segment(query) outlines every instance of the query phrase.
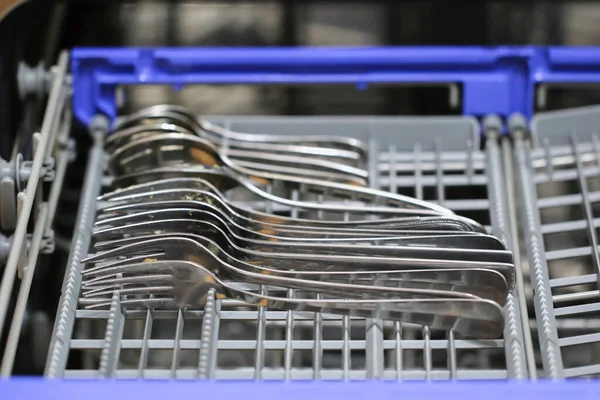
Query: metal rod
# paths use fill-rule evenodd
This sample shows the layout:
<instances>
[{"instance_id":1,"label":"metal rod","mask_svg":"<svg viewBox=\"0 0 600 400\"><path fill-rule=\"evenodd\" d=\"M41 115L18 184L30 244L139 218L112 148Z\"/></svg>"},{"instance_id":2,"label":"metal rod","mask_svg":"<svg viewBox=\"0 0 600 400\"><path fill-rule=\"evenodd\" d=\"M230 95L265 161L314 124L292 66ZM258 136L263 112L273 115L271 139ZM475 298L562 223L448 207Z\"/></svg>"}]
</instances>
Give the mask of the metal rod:
<instances>
[{"instance_id":1,"label":"metal rod","mask_svg":"<svg viewBox=\"0 0 600 400\"><path fill-rule=\"evenodd\" d=\"M289 382L292 378L291 374L293 359L293 353L294 349L293 347L294 325L294 318L293 311L289 310L287 313L285 327L285 336L284 359L284 380ZM287 293L287 297L291 299L295 298L295 291L292 289L288 289Z\"/></svg>"},{"instance_id":2,"label":"metal rod","mask_svg":"<svg viewBox=\"0 0 600 400\"><path fill-rule=\"evenodd\" d=\"M257 333L255 358L254 367L254 380L261 380L265 362L265 348L264 344L266 337L266 312L265 307L260 307L257 313ZM268 290L266 286L261 286L260 291L261 295L268 295Z\"/></svg>"},{"instance_id":3,"label":"metal rod","mask_svg":"<svg viewBox=\"0 0 600 400\"><path fill-rule=\"evenodd\" d=\"M402 381L403 363L403 350L402 327L399 321L394 321L394 336L395 344L394 351L395 359L395 363L396 381Z\"/></svg>"},{"instance_id":4,"label":"metal rod","mask_svg":"<svg viewBox=\"0 0 600 400\"><path fill-rule=\"evenodd\" d=\"M208 294L204 310L204 315L202 320L201 333L201 345L199 355L198 379L213 379L217 357L218 345L218 332L220 325L220 320L219 316L220 308L220 302L216 298L216 294L215 290L211 289Z\"/></svg>"},{"instance_id":5,"label":"metal rod","mask_svg":"<svg viewBox=\"0 0 600 400\"><path fill-rule=\"evenodd\" d=\"M428 326L424 326L422 331L423 333L423 360L425 371L425 378L427 381L431 381L432 363L432 358L430 341L431 337L430 330Z\"/></svg>"},{"instance_id":6,"label":"metal rod","mask_svg":"<svg viewBox=\"0 0 600 400\"><path fill-rule=\"evenodd\" d=\"M365 351L367 379L379 379L383 376L384 366L384 352L382 344L384 339L383 330L383 321L374 319L366 319L366 344ZM369 186L377 189L381 187L380 178L377 167L378 163L379 147L371 127L369 129L368 152ZM396 174L395 169L391 169L390 174ZM393 163L394 159L389 162Z\"/></svg>"},{"instance_id":7,"label":"metal rod","mask_svg":"<svg viewBox=\"0 0 600 400\"><path fill-rule=\"evenodd\" d=\"M518 130L513 133L515 152L515 165L518 171L518 191L521 197L524 238L530 263L532 285L535 291L534 300L537 321L540 327L538 331L542 360L546 374L551 379L564 379L564 372L556 325L556 319L551 300L551 293L549 281L548 267L544 256L545 250L542 235L540 229L539 210L537 206L537 197L532 177L530 153L524 137L524 132Z\"/></svg>"},{"instance_id":8,"label":"metal rod","mask_svg":"<svg viewBox=\"0 0 600 400\"><path fill-rule=\"evenodd\" d=\"M102 378L110 378L114 377L120 355L120 342L124 325L124 316L122 313L120 301L120 294L118 290L115 290L112 297L109 316L105 332L105 337L100 358L99 373Z\"/></svg>"},{"instance_id":9,"label":"metal rod","mask_svg":"<svg viewBox=\"0 0 600 400\"><path fill-rule=\"evenodd\" d=\"M448 344L447 348L448 356L447 358L448 362L448 367L450 374L450 380L457 380L457 366L456 347L456 343L453 330L448 333Z\"/></svg>"},{"instance_id":10,"label":"metal rod","mask_svg":"<svg viewBox=\"0 0 600 400\"><path fill-rule=\"evenodd\" d=\"M321 378L322 356L323 352L322 348L323 328L323 318L321 313L316 313L314 317L313 326L314 335L313 338L313 362L314 380L320 380ZM323 298L322 294L317 294L317 298L318 300Z\"/></svg>"},{"instance_id":11,"label":"metal rod","mask_svg":"<svg viewBox=\"0 0 600 400\"><path fill-rule=\"evenodd\" d=\"M521 316L521 322L525 345L525 353L529 380L537 380L537 372L532 337L529 327L529 318L527 302L523 277L523 272L521 269L521 255L519 250L518 229L518 225L516 215L516 211L514 187L515 183L514 176L513 153L511 144L508 138L503 138L502 143L503 164L505 173L506 189L506 198L508 209L509 226L513 252L514 262L517 269L516 274L516 286L517 294Z\"/></svg>"},{"instance_id":12,"label":"metal rod","mask_svg":"<svg viewBox=\"0 0 600 400\"><path fill-rule=\"evenodd\" d=\"M500 239L514 252L510 235L506 208L505 184L498 140L502 122L496 116L489 116L483 122L486 139L485 149L488 162L486 170L488 177L488 188L490 204L490 213L492 225L492 234ZM523 337L520 331L521 323L521 317L516 294L512 290L508 295L504 309L505 313L505 326L504 330L505 348L505 354L508 373L511 378L520 379L525 378L526 372L526 366L524 355Z\"/></svg>"},{"instance_id":13,"label":"metal rod","mask_svg":"<svg viewBox=\"0 0 600 400\"><path fill-rule=\"evenodd\" d=\"M62 292L47 361L45 375L49 377L59 377L65 370L71 337L73 331L77 300L80 286L82 266L80 260L86 255L90 243L96 206L96 198L100 192L105 159L105 154L103 150L103 138L108 128L108 122L103 127L99 126L91 129L94 142L90 151L77 219Z\"/></svg>"}]
</instances>

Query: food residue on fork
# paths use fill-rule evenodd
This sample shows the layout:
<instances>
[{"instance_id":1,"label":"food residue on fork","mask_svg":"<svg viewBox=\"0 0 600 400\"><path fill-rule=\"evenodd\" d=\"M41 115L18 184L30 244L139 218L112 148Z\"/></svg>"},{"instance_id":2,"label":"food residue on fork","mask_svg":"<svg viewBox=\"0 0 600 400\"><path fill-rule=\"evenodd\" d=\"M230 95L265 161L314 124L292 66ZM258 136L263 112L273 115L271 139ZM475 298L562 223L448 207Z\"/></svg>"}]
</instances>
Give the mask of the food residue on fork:
<instances>
[{"instance_id":1,"label":"food residue on fork","mask_svg":"<svg viewBox=\"0 0 600 400\"><path fill-rule=\"evenodd\" d=\"M142 262L147 263L151 263L159 261L156 259L158 258L147 258Z\"/></svg>"}]
</instances>

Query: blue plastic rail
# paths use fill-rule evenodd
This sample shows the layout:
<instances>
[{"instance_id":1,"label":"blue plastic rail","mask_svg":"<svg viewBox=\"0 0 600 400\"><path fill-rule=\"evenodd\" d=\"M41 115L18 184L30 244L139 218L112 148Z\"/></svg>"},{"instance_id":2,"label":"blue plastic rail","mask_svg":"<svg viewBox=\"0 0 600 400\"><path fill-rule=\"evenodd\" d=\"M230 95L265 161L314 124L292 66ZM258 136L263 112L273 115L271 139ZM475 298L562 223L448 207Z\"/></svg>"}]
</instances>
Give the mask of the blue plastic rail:
<instances>
[{"instance_id":1,"label":"blue plastic rail","mask_svg":"<svg viewBox=\"0 0 600 400\"><path fill-rule=\"evenodd\" d=\"M429 399L464 400L472 398L485 398L489 400L529 400L533 399L562 400L573 398L579 400L596 399L598 395L598 383L593 381L580 381L531 383L513 382L452 382L448 383L402 382L297 382L290 384L279 382L218 382L196 381L86 381L45 381L41 379L15 379L8 381L0 381L0 395L1 399L90 400L131 400L135 399L154 400L197 398L214 398L254 400L274 399L301 400L342 399L346 400L365 399L401 399L420 400Z\"/></svg>"},{"instance_id":2,"label":"blue plastic rail","mask_svg":"<svg viewBox=\"0 0 600 400\"><path fill-rule=\"evenodd\" d=\"M81 122L88 124L93 116L100 113L112 118L116 115L115 89L120 85L165 84L178 88L192 84L351 84L362 90L373 84L389 84L456 83L461 85L463 114L481 116L492 113L505 117L517 112L531 117L533 111L535 85L542 83L583 83L600 82L600 47L577 48L569 47L380 47L376 48L79 48L72 51L72 65L75 114Z\"/></svg>"},{"instance_id":3,"label":"blue plastic rail","mask_svg":"<svg viewBox=\"0 0 600 400\"><path fill-rule=\"evenodd\" d=\"M533 48L533 55L529 62L530 64L530 81L535 84L544 83L581 84L600 83L600 47L549 47L547 48Z\"/></svg>"}]
</instances>

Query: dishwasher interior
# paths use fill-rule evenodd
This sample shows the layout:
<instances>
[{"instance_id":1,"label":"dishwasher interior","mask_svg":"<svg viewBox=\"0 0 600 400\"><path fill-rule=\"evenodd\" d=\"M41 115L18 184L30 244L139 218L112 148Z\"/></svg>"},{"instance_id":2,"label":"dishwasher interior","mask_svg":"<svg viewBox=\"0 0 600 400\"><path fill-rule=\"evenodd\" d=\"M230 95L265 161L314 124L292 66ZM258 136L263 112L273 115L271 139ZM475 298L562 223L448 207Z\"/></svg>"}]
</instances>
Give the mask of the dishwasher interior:
<instances>
[{"instance_id":1,"label":"dishwasher interior","mask_svg":"<svg viewBox=\"0 0 600 400\"><path fill-rule=\"evenodd\" d=\"M553 85L573 81L595 83L596 49L540 48L457 49L458 48L366 49L363 57L345 54L333 67L326 59L345 49L327 49L314 53L275 48L262 53L256 49L218 50L160 48L78 49L63 52L50 68L21 65L15 79L22 93L40 94L44 118L39 132L16 143L3 166L0 217L2 226L0 306L2 333L2 376L18 375L32 366L51 378L270 380L489 380L591 377L600 375L600 342L597 232L600 177L599 106L535 113L534 103L543 97L552 103ZM109 133L105 118L137 109L152 92L168 93L167 98L196 105L193 109L209 122L238 132L306 135L345 135L368 143L370 187L434 202L481 223L514 253L518 280L504 307L504 338L491 340L464 339L404 323L247 307L235 301L209 298L204 309L173 311L121 311L117 299L110 310L86 310L78 304L83 259L89 250L98 197L109 183L103 139ZM328 83L349 83L362 92L383 83L422 82L448 85L448 107L453 115L409 116L336 115L343 101L326 116L270 116L253 109L245 115L204 114L207 103L198 102L198 92L186 92L189 83L201 84L249 83L266 91L280 83L306 84L322 96ZM61 286L60 297L51 301L50 286ZM200 86L217 97L224 94L213 86ZM54 320L34 309L51 309ZM243 88L224 93L243 97ZM264 210L274 207L267 203L251 205Z\"/></svg>"}]
</instances>

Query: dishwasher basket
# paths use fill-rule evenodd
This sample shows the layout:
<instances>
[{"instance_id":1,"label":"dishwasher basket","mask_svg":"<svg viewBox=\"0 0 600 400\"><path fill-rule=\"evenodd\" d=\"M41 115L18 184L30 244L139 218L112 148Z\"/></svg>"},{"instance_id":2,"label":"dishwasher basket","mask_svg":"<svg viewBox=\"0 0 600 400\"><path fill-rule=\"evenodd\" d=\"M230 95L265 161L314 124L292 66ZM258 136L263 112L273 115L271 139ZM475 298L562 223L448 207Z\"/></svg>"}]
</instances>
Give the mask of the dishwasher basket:
<instances>
[{"instance_id":1,"label":"dishwasher basket","mask_svg":"<svg viewBox=\"0 0 600 400\"><path fill-rule=\"evenodd\" d=\"M76 49L62 55L56 68L42 134L53 140L69 135L71 111L96 139L87 158L87 169L65 279L46 365L46 376L58 378L142 378L240 380L443 380L559 378L600 375L600 325L592 318L599 311L598 284L600 263L596 230L600 220L594 213L600 187L600 144L594 134L600 120L600 108L587 108L534 115L530 137L528 120L534 113L534 93L549 84L600 82L600 49L504 47L492 48L265 49ZM82 310L76 305L81 282L79 261L88 252L96 199L101 190L106 162L100 139L109 129L102 116L115 118L119 85L166 84L179 88L186 84L326 84L354 84L361 90L372 84L442 83L460 85L464 117L205 117L211 122L242 132L347 135L369 143L371 186L438 203L481 222L515 252L518 281L505 306L505 336L498 340L464 340L399 323L247 308L230 301L209 300L203 311L121 313L117 299L109 311ZM83 356L84 369L67 369L68 358L75 354ZM527 307L528 300L536 308L530 319ZM71 76L67 74L69 55L71 59ZM20 258L17 251L7 265Z\"/></svg>"}]
</instances>

